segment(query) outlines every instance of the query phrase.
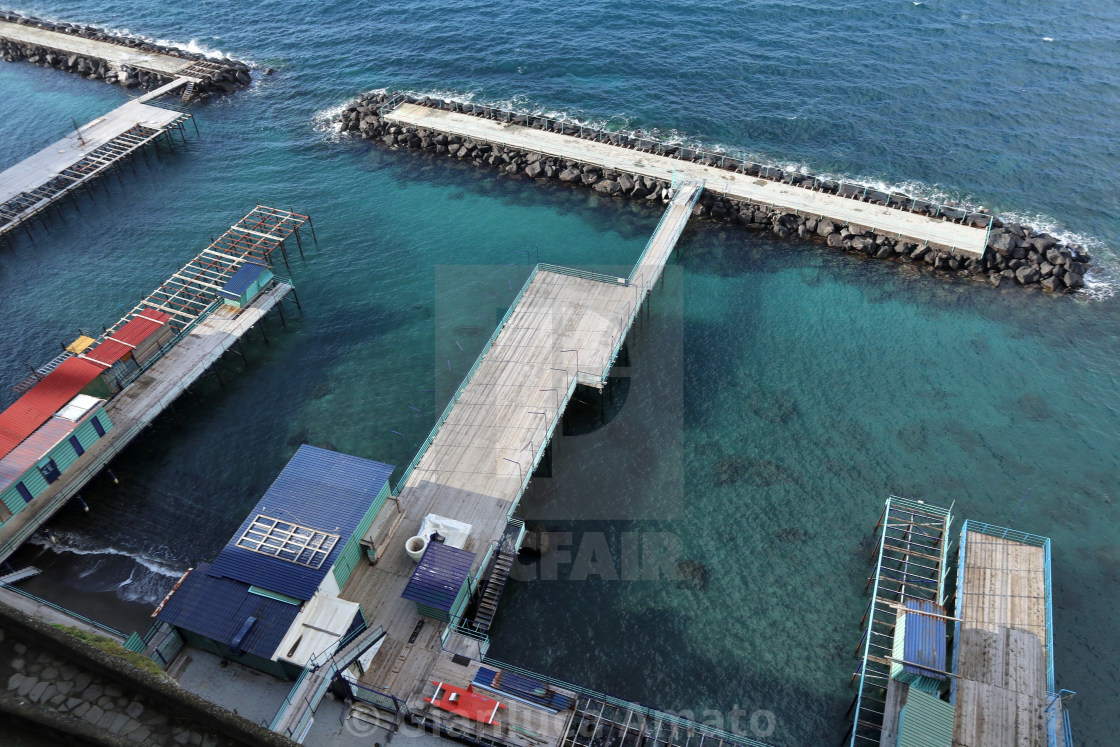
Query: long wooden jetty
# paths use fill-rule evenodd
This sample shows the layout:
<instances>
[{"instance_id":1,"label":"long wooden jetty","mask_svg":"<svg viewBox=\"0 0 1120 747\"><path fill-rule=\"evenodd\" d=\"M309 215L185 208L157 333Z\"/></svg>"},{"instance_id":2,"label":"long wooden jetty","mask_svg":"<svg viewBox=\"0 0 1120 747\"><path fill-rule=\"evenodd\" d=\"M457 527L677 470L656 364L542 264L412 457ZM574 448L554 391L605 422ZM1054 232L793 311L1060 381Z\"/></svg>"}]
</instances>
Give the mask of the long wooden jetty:
<instances>
[{"instance_id":1,"label":"long wooden jetty","mask_svg":"<svg viewBox=\"0 0 1120 747\"><path fill-rule=\"evenodd\" d=\"M151 103L158 98L188 86L192 79L183 77L133 100L75 130L30 157L0 173L0 237L22 226L27 230L30 220L74 192L123 163L126 159L176 130L185 138L183 125L193 117L187 112Z\"/></svg>"},{"instance_id":2,"label":"long wooden jetty","mask_svg":"<svg viewBox=\"0 0 1120 747\"><path fill-rule=\"evenodd\" d=\"M939 246L970 257L983 256L989 230L924 215L895 207L863 202L824 192L769 180L661 155L633 150L609 143L582 139L564 134L401 101L385 107L382 114L387 121L516 149L598 166L605 169L669 181L687 178L706 183L706 188L725 196L784 209L792 213L831 219L845 225L852 224L918 243Z\"/></svg>"},{"instance_id":3,"label":"long wooden jetty","mask_svg":"<svg viewBox=\"0 0 1120 747\"><path fill-rule=\"evenodd\" d=\"M0 563L6 559L64 504L78 494L80 490L214 364L228 350L234 346L274 308L295 291L289 279L276 275L272 284L239 311L221 302L216 293L245 263L271 264L272 254L278 250L286 257L285 242L294 237L300 244L299 230L311 221L308 216L266 206L257 206L125 315L99 338L103 342L127 323L152 309L168 315L175 336L162 354L141 366L104 407L114 427L80 456L76 462L31 503L0 526ZM41 377L75 354L97 362L95 357L68 351L36 373ZM16 390L35 382L32 377ZM95 341L91 340L84 347L90 349Z\"/></svg>"},{"instance_id":4,"label":"long wooden jetty","mask_svg":"<svg viewBox=\"0 0 1120 747\"><path fill-rule=\"evenodd\" d=\"M361 603L366 620L386 633L354 690L356 697L390 713L389 722L399 718L481 744L535 747L585 744L593 735L615 732L627 740L647 739L667 746L688 733L696 736L692 743L715 747L763 744L743 735L733 735L567 685L545 685L546 678L500 665L499 677L526 677L531 690L555 693L568 704L557 711L497 693L504 706L501 726L467 721L430 704L438 681L466 688L481 672L489 645L484 631L497 599L482 595L490 606L484 619L452 615L444 624L421 618L416 604L403 596L417 567L404 551L406 539L415 536L429 513L471 525L462 550L473 554L470 571L472 593L484 576L500 590L523 529L513 513L577 386L602 388L624 340L677 243L703 187L702 181L679 179L662 219L628 278L538 264L401 479L367 536L376 564L359 564L340 593L343 598Z\"/></svg>"}]
</instances>

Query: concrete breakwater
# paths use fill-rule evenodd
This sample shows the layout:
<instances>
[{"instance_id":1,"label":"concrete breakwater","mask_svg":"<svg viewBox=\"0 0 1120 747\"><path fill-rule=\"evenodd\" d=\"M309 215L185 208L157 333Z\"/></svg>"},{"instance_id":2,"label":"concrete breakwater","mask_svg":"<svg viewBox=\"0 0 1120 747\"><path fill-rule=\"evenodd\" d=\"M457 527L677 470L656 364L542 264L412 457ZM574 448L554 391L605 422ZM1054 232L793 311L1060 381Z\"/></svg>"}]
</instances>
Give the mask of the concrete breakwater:
<instances>
[{"instance_id":1,"label":"concrete breakwater","mask_svg":"<svg viewBox=\"0 0 1120 747\"><path fill-rule=\"evenodd\" d=\"M219 93L229 93L252 82L248 64L230 59L215 59L202 54L158 44L136 37L124 36L91 26L49 21L8 11L0 11L0 58L8 62L24 61L81 75L88 78L130 87L155 89L173 80L176 76L174 72L145 65L144 55L156 55L182 60L182 73L198 79L193 92L197 98ZM33 42L14 33L5 34L5 28L15 31L14 26L40 30L50 35L39 34ZM114 50L114 55L97 55L97 48Z\"/></svg>"},{"instance_id":2,"label":"concrete breakwater","mask_svg":"<svg viewBox=\"0 0 1120 747\"><path fill-rule=\"evenodd\" d=\"M1090 258L1080 245L1063 243L1057 237L991 215L985 211L937 204L911 196L780 169L633 134L606 132L590 127L497 109L425 97L404 97L372 92L361 97L339 113L338 128L393 147L420 149L502 169L507 174L589 187L602 195L654 201L668 200L670 184L665 180L629 173L606 165L570 160L440 131L409 126L390 119L392 107L404 101L424 107L453 111L500 122L506 126L543 130L746 175L763 181L780 183L986 230L987 244L982 255L973 256L942 246L876 231L868 227L748 199L721 196L718 185L710 183L694 210L696 215L772 232L783 238L804 237L823 241L830 247L868 256L928 265L936 271L987 282L996 287L1005 282L1055 291L1075 290L1083 285Z\"/></svg>"}]
</instances>

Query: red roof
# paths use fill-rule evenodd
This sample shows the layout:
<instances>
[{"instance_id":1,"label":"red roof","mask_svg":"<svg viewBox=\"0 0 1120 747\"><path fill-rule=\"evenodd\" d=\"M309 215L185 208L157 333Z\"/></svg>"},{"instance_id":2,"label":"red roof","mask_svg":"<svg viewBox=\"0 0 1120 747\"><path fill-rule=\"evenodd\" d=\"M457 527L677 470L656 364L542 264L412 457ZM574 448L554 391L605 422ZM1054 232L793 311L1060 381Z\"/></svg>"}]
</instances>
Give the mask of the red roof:
<instances>
[{"instance_id":1,"label":"red roof","mask_svg":"<svg viewBox=\"0 0 1120 747\"><path fill-rule=\"evenodd\" d=\"M168 314L151 309L144 309L139 315L135 316L118 330L109 338L92 350L85 353L86 357L110 367L129 354L135 347L162 328L172 317Z\"/></svg>"},{"instance_id":2,"label":"red roof","mask_svg":"<svg viewBox=\"0 0 1120 747\"><path fill-rule=\"evenodd\" d=\"M102 373L103 369L95 364L75 357L67 359L32 388L0 415L0 459L6 456L98 376Z\"/></svg>"}]
</instances>

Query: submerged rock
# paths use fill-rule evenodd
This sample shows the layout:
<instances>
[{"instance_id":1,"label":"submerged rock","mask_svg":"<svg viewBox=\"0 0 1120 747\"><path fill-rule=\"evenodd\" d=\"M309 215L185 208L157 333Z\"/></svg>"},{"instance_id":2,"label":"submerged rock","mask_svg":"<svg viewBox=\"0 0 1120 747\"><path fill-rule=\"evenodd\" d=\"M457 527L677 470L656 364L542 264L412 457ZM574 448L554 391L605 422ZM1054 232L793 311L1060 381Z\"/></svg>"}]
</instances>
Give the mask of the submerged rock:
<instances>
[{"instance_id":1,"label":"submerged rock","mask_svg":"<svg viewBox=\"0 0 1120 747\"><path fill-rule=\"evenodd\" d=\"M709 570L705 565L697 561L684 559L677 562L676 566L678 578L677 588L696 591L703 591L707 589L709 581Z\"/></svg>"}]
</instances>

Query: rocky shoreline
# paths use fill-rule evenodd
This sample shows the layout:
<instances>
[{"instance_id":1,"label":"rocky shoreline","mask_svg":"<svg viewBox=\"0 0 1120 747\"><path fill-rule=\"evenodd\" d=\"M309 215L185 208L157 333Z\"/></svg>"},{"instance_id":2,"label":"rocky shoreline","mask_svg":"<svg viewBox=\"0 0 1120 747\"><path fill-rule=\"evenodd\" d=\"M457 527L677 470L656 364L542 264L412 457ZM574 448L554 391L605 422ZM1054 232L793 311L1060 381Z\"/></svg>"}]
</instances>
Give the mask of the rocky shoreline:
<instances>
[{"instance_id":1,"label":"rocky shoreline","mask_svg":"<svg viewBox=\"0 0 1120 747\"><path fill-rule=\"evenodd\" d=\"M221 93L229 93L251 83L250 67L245 63L229 59L214 59L201 54L156 44L139 38L119 35L91 26L48 21L8 11L0 11L0 20L117 45L146 52L158 53L187 60L210 62L219 66L220 70L214 75L207 75L195 88L195 98L202 98ZM101 59L0 38L0 58L7 62L24 61L77 74L87 78L130 87L138 87L148 90L157 88L171 81L171 77L125 65L119 67Z\"/></svg>"},{"instance_id":2,"label":"rocky shoreline","mask_svg":"<svg viewBox=\"0 0 1120 747\"><path fill-rule=\"evenodd\" d=\"M876 204L887 205L954 222L983 227L991 220L987 250L982 258L964 257L935 247L877 234L868 228L793 213L778 207L726 198L705 190L694 210L695 215L759 230L769 230L783 238L801 237L822 241L829 247L872 257L927 265L934 270L998 287L1005 282L1056 292L1071 292L1082 287L1091 258L1081 245L1065 243L1050 234L979 211L936 204L899 193L887 193L870 188L755 164L637 135L599 131L592 128L484 106L474 106L426 97L408 97L409 102L610 143L644 152L656 153ZM380 109L394 97L388 93L370 93L347 105L337 118L338 129L390 147L425 150L482 165L495 166L507 174L588 187L606 196L661 202L668 199L670 185L664 181L455 136L396 124L383 119Z\"/></svg>"}]
</instances>

